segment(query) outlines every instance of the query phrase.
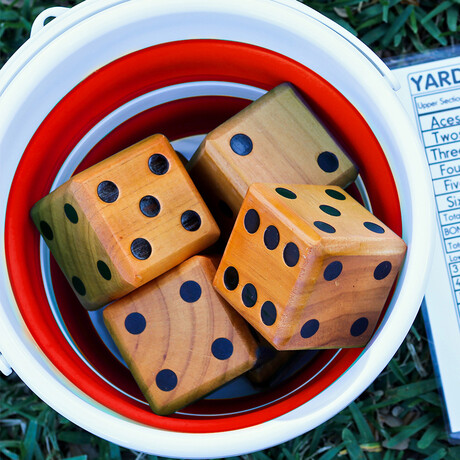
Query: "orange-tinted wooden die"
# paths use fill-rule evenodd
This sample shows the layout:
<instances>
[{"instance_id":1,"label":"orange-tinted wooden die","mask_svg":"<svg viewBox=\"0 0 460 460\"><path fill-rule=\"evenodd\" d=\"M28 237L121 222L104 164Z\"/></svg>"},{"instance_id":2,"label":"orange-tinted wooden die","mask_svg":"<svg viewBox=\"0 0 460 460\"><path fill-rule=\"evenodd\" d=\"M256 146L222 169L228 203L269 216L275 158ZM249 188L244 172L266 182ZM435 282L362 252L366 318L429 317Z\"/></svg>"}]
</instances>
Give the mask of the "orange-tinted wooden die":
<instances>
[{"instance_id":1,"label":"orange-tinted wooden die","mask_svg":"<svg viewBox=\"0 0 460 460\"><path fill-rule=\"evenodd\" d=\"M330 186L254 184L247 194L215 277L214 286L246 320L278 350L350 347L364 347L372 334L404 257L406 246L403 240L339 187Z\"/></svg>"}]
</instances>

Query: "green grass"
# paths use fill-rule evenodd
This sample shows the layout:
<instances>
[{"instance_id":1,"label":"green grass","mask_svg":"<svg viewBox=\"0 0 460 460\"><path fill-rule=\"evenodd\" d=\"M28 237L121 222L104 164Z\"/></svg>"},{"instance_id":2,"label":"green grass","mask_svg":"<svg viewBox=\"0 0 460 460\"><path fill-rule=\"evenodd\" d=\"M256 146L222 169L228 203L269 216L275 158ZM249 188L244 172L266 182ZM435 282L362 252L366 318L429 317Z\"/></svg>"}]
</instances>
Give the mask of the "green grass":
<instances>
[{"instance_id":1,"label":"green grass","mask_svg":"<svg viewBox=\"0 0 460 460\"><path fill-rule=\"evenodd\" d=\"M442 406L436 386L423 321L419 315L403 344L387 367L369 388L349 407L316 429L279 446L240 458L255 460L333 459L337 458L397 460L404 459L440 459L459 460L460 447L454 447L447 442L442 413ZM345 27L365 42L382 57L411 53L458 43L460 1L370 0L304 1ZM155 457L121 448L86 432L59 415L38 399L16 376L0 377L0 459L72 459L76 460L103 459L154 459ZM16 0L11 3L0 3L0 67L28 37L32 21L44 8L55 5L70 6L79 2L43 2L28 0Z\"/></svg>"}]
</instances>

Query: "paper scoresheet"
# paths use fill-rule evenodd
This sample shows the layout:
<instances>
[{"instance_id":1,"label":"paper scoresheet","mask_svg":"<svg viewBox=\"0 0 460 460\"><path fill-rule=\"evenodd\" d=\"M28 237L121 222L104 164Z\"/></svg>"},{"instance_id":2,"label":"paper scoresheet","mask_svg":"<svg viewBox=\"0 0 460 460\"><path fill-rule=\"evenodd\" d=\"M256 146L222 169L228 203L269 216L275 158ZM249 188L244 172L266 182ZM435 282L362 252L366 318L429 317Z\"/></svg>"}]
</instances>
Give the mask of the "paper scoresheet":
<instances>
[{"instance_id":1,"label":"paper scoresheet","mask_svg":"<svg viewBox=\"0 0 460 460\"><path fill-rule=\"evenodd\" d=\"M422 308L429 337L432 357L440 384L440 389L445 405L446 425L451 442L460 442L460 46L449 51L431 53L404 61L387 62L401 83L401 88L397 94L413 120L420 135L431 174L433 194L435 198L438 230L436 237L434 260ZM446 52L450 57L445 58Z\"/></svg>"}]
</instances>

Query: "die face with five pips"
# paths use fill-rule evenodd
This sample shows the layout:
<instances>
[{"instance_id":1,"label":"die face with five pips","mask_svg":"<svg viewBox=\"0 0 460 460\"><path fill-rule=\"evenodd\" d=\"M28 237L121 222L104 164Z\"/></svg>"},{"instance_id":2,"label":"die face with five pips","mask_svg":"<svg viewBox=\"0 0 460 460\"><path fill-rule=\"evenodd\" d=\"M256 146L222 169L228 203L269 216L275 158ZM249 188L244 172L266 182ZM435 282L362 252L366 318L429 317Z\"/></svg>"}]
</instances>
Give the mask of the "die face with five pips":
<instances>
[{"instance_id":1,"label":"die face with five pips","mask_svg":"<svg viewBox=\"0 0 460 460\"><path fill-rule=\"evenodd\" d=\"M250 369L256 361L256 344L245 321L213 290L212 281L217 269L212 259L204 256L195 256L130 294L105 308L103 314L105 323L134 377L154 412L164 415L176 411Z\"/></svg>"},{"instance_id":2,"label":"die face with five pips","mask_svg":"<svg viewBox=\"0 0 460 460\"><path fill-rule=\"evenodd\" d=\"M32 218L82 304L89 310L95 309L128 293L214 243L218 239L219 229L181 162L166 138L158 133L116 154L78 174L38 202L31 211Z\"/></svg>"},{"instance_id":3,"label":"die face with five pips","mask_svg":"<svg viewBox=\"0 0 460 460\"><path fill-rule=\"evenodd\" d=\"M225 228L232 226L249 187L252 183L321 184L333 184L345 187L354 181L357 175L357 169L345 152L306 104L291 84L284 83L271 90L230 119L208 134L187 166L191 176L214 215L223 233Z\"/></svg>"},{"instance_id":4,"label":"die face with five pips","mask_svg":"<svg viewBox=\"0 0 460 460\"><path fill-rule=\"evenodd\" d=\"M338 186L253 184L250 188L239 214L214 280L214 285L220 294L260 333L279 350L320 348L360 347L366 344L373 332L404 257L406 245L397 235Z\"/></svg>"}]
</instances>

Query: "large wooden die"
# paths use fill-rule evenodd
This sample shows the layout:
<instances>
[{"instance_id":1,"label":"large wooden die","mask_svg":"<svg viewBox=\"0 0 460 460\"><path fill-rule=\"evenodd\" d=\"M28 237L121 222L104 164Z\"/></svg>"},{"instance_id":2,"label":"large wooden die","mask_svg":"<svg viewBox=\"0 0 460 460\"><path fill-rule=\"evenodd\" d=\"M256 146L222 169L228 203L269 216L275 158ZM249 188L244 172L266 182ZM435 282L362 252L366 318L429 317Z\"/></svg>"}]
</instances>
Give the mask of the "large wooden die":
<instances>
[{"instance_id":1,"label":"large wooden die","mask_svg":"<svg viewBox=\"0 0 460 460\"><path fill-rule=\"evenodd\" d=\"M166 138L158 133L118 153L74 176L70 180L42 199L33 208L30 215L82 304L90 311L128 293L209 246L218 239L219 229L181 162Z\"/></svg>"},{"instance_id":2,"label":"large wooden die","mask_svg":"<svg viewBox=\"0 0 460 460\"><path fill-rule=\"evenodd\" d=\"M103 313L105 323L126 362L153 411L158 414L169 414L182 408L251 368L256 362L256 344L245 321L234 310L212 287L212 281L216 271L216 266L211 258L203 256L195 256L139 289L106 307Z\"/></svg>"},{"instance_id":3,"label":"large wooden die","mask_svg":"<svg viewBox=\"0 0 460 460\"><path fill-rule=\"evenodd\" d=\"M355 180L358 171L344 151L335 140L290 84L284 83L273 89L207 135L187 166L191 176L216 218L221 228L232 225L250 185L254 183L317 184L333 184L345 187Z\"/></svg>"},{"instance_id":4,"label":"large wooden die","mask_svg":"<svg viewBox=\"0 0 460 460\"><path fill-rule=\"evenodd\" d=\"M245 199L216 275L213 286L278 350L350 347L364 346L372 334L403 259L406 249L405 242L339 187L331 186L253 184Z\"/></svg>"}]
</instances>

